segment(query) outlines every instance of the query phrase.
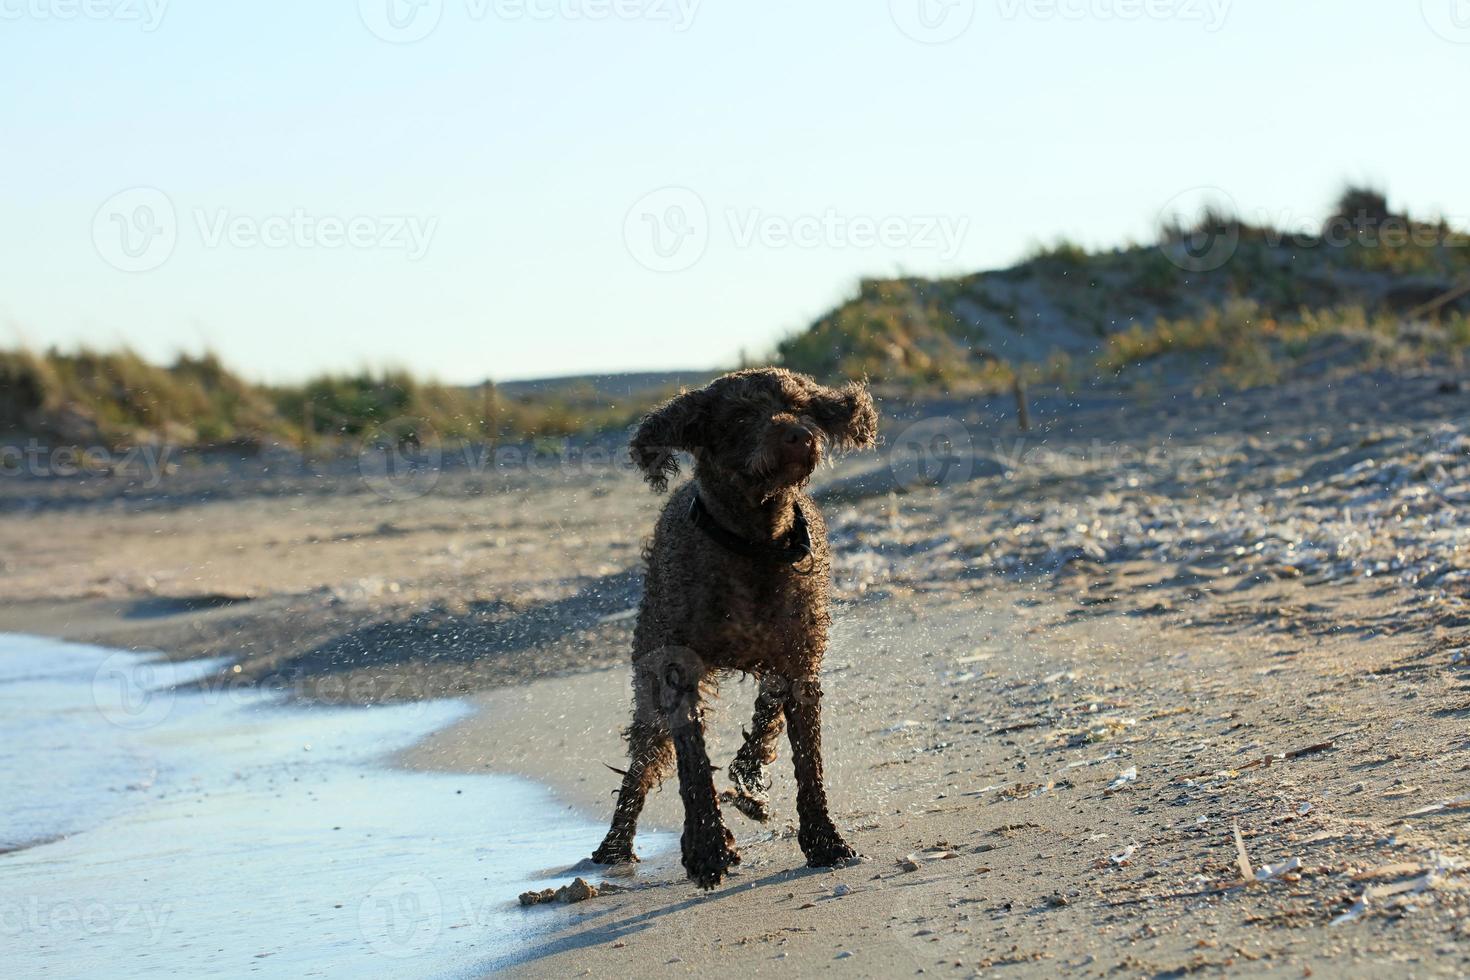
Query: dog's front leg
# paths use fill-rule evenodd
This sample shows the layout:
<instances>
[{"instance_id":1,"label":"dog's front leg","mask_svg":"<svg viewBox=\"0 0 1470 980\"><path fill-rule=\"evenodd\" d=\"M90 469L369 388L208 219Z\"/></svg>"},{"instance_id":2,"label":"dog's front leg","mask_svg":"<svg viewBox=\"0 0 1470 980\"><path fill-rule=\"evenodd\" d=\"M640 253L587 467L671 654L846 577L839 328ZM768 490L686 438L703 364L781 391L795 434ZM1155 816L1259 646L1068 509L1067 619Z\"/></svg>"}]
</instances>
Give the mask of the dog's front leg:
<instances>
[{"instance_id":1,"label":"dog's front leg","mask_svg":"<svg viewBox=\"0 0 1470 980\"><path fill-rule=\"evenodd\" d=\"M821 739L820 708L821 691L818 679L814 677L793 681L785 702L785 707L797 786L797 806L800 824L799 843L810 867L828 867L854 858L858 855L845 841L830 818L824 785Z\"/></svg>"},{"instance_id":2,"label":"dog's front leg","mask_svg":"<svg viewBox=\"0 0 1470 980\"><path fill-rule=\"evenodd\" d=\"M684 830L681 839L682 862L690 879L706 890L718 885L730 867L740 861L732 835L722 821L705 739L703 712L699 687L701 676L693 676L676 665L666 673L664 694L670 701L668 719L673 735L681 797L685 812Z\"/></svg>"},{"instance_id":3,"label":"dog's front leg","mask_svg":"<svg viewBox=\"0 0 1470 980\"><path fill-rule=\"evenodd\" d=\"M777 756L776 744L784 726L784 707L787 685L784 679L769 674L762 678L750 729L745 735L744 743L727 770L734 787L730 797L735 807L752 820L764 823L770 819L768 790L770 783L766 768Z\"/></svg>"}]
</instances>

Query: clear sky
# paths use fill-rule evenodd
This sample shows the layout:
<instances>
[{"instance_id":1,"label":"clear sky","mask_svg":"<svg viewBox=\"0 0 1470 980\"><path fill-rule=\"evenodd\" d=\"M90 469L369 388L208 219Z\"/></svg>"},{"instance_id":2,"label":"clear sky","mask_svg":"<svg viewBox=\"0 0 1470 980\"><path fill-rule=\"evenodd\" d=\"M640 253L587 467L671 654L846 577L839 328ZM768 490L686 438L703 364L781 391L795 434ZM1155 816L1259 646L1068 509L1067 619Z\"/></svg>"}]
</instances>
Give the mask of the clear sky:
<instances>
[{"instance_id":1,"label":"clear sky","mask_svg":"<svg viewBox=\"0 0 1470 980\"><path fill-rule=\"evenodd\" d=\"M1415 213L1470 216L1464 97L1470 89L1470 4L1458 0L716 0L0 0L0 344L131 346L153 359L210 347L252 379L293 380L318 371L396 364L447 381L727 364L807 324L869 275L959 273L1008 265L1035 243L1066 237L1094 246L1148 239L1166 202L1216 186L1246 214L1296 224L1317 220L1346 180L1374 182Z\"/></svg>"}]
</instances>

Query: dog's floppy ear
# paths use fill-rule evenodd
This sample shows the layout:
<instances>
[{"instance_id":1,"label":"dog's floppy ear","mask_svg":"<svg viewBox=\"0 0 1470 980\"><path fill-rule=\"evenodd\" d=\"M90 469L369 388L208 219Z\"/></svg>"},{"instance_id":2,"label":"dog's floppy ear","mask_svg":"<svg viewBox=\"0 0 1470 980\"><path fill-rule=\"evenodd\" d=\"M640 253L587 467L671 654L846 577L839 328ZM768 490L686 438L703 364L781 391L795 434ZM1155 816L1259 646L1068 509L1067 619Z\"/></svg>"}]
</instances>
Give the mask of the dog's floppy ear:
<instances>
[{"instance_id":1,"label":"dog's floppy ear","mask_svg":"<svg viewBox=\"0 0 1470 980\"><path fill-rule=\"evenodd\" d=\"M710 396L706 388L677 396L646 415L630 441L630 457L655 492L666 492L669 478L678 475L677 451L695 452L704 446Z\"/></svg>"},{"instance_id":2,"label":"dog's floppy ear","mask_svg":"<svg viewBox=\"0 0 1470 980\"><path fill-rule=\"evenodd\" d=\"M823 389L809 404L808 411L835 448L842 450L868 449L876 444L878 420L874 404L865 384L852 382L839 389Z\"/></svg>"}]
</instances>

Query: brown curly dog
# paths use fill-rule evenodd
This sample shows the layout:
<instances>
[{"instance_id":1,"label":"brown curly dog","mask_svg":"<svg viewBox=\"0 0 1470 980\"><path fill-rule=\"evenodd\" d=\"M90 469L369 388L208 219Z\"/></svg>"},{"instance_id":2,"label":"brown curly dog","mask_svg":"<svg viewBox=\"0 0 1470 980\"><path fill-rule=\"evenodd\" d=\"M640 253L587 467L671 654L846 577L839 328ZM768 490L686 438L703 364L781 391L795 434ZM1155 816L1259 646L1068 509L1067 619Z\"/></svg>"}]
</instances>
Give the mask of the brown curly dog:
<instances>
[{"instance_id":1,"label":"brown curly dog","mask_svg":"<svg viewBox=\"0 0 1470 980\"><path fill-rule=\"evenodd\" d=\"M630 755L610 829L592 860L608 865L636 861L632 846L644 800L675 759L685 814L681 858L689 877L704 888L715 887L740 856L722 819L704 736L703 707L719 672L743 671L761 678L753 723L729 771L736 791L726 794L742 812L758 820L767 819L765 766L774 760L783 720L789 729L797 787L800 846L811 867L829 866L856 857L830 818L823 782L818 677L831 620L829 608L830 556L823 517L804 488L827 451L874 446L878 416L862 384L833 389L784 369L753 369L727 375L696 391L682 394L646 416L631 442L631 456L656 491L662 492L678 470L677 453L685 450L695 458L694 479L677 489L662 512L645 555L648 573L633 639L634 718L626 733Z\"/></svg>"}]
</instances>

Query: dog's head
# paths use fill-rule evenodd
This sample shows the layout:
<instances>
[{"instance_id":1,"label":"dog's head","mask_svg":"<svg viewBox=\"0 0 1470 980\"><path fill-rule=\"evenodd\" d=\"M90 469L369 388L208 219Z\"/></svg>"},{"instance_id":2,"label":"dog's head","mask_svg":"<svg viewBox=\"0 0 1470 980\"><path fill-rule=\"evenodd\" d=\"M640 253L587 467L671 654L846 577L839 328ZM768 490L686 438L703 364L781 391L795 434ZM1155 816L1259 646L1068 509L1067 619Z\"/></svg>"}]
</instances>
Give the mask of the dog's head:
<instances>
[{"instance_id":1,"label":"dog's head","mask_svg":"<svg viewBox=\"0 0 1470 980\"><path fill-rule=\"evenodd\" d=\"M778 368L745 370L720 377L704 388L679 395L646 416L630 443L632 460L656 491L665 491L668 479L678 473L677 453L684 450L695 456L697 472L737 485L754 496L766 496L781 489L806 483L827 452L873 447L877 434L877 415L866 387L856 382L837 389L825 387L806 376Z\"/></svg>"}]
</instances>

